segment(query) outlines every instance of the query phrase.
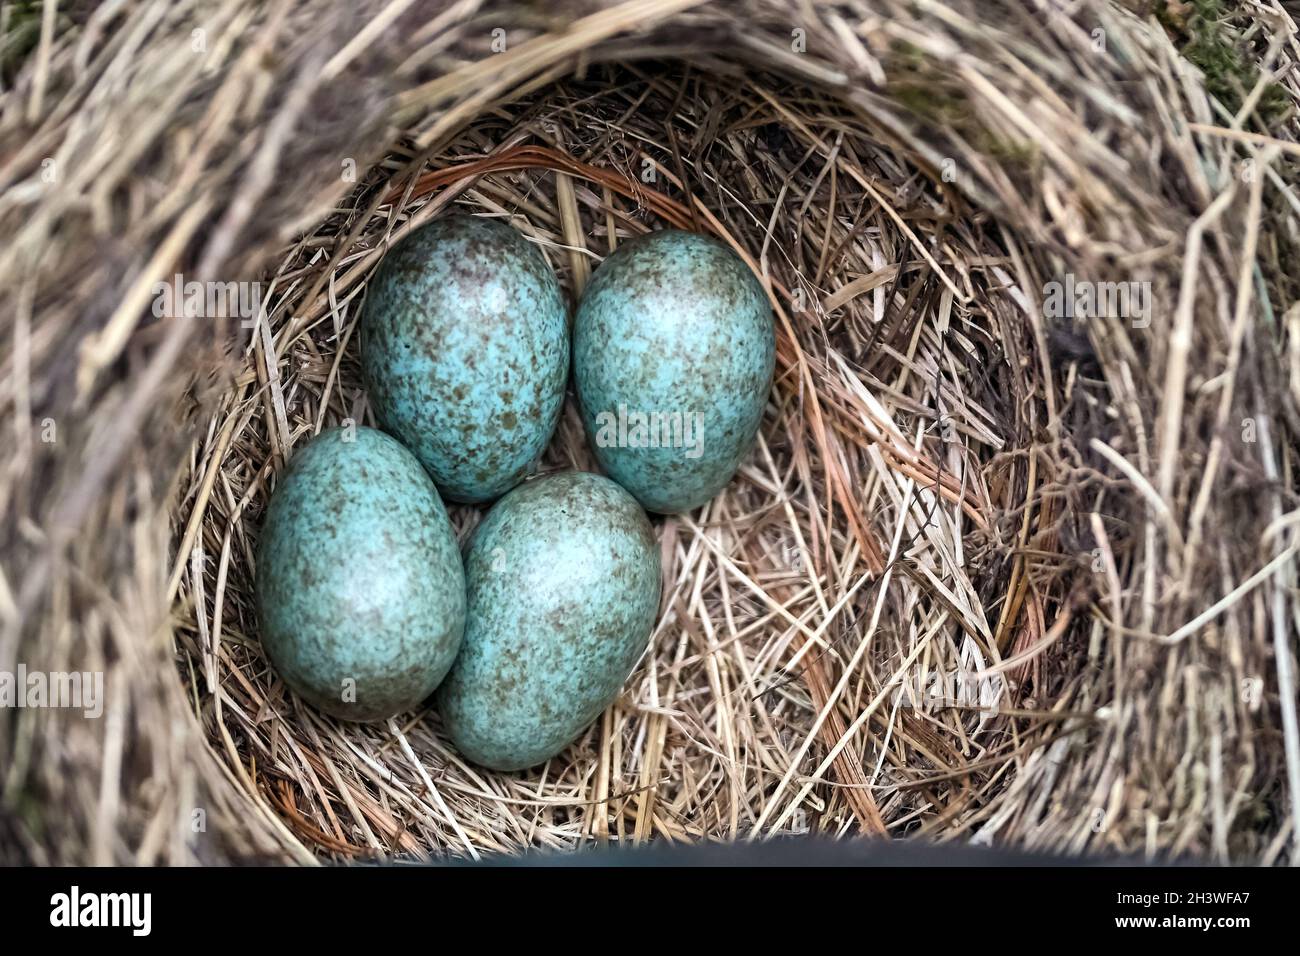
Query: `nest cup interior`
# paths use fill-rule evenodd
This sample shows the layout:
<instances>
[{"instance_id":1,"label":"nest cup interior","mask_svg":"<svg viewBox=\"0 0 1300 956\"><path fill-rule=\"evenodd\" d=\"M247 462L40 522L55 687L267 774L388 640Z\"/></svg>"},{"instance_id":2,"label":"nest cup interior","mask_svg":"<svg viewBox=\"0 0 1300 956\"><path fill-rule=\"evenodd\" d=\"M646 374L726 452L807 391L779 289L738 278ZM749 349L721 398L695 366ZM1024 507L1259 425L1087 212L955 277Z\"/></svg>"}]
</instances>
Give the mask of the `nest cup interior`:
<instances>
[{"instance_id":1,"label":"nest cup interior","mask_svg":"<svg viewBox=\"0 0 1300 956\"><path fill-rule=\"evenodd\" d=\"M425 156L398 142L333 213L294 243L262 285L264 312L228 392L192 411L200 440L180 484L174 519L180 676L213 752L261 815L322 856L476 854L527 847L573 847L587 841L732 837L751 832L968 836L997 809L1025 745L1059 729L1043 717L1078 666L1077 648L1033 653L1078 568L1052 534L1041 539L1032 583L1009 546L1021 529L1032 433L1043 423L1031 334L1016 296L1015 239L966 205L938 168L922 168L834 98L760 74L715 76L672 61L594 68L483 114ZM498 774L465 763L443 737L432 707L370 726L336 722L294 699L260 648L252 595L260 518L287 458L322 427L374 423L358 370L359 319L367 281L388 246L450 210L501 218L539 246L574 302L602 258L628 237L667 226L707 232L734 246L770 288L779 339L776 378L757 445L729 486L702 510L653 522L662 547L665 583L658 626L619 700L560 756L531 771ZM597 469L570 394L541 470ZM486 509L449 507L462 543Z\"/></svg>"}]
</instances>

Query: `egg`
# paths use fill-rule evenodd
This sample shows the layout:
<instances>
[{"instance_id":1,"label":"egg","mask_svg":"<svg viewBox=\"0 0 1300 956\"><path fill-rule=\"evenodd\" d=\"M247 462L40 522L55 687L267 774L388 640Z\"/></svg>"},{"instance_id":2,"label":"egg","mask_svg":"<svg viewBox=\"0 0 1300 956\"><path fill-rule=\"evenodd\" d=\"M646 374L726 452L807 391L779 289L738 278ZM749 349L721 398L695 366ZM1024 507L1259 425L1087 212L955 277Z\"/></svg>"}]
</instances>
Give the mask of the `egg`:
<instances>
[{"instance_id":1,"label":"egg","mask_svg":"<svg viewBox=\"0 0 1300 956\"><path fill-rule=\"evenodd\" d=\"M523 479L546 447L561 412L570 360L570 343L565 300L557 279L541 252L512 227L493 219L449 215L414 232L390 249L370 282L361 325L363 375L377 422L414 452L446 498L460 502L484 502L499 496Z\"/></svg>"},{"instance_id":2,"label":"egg","mask_svg":"<svg viewBox=\"0 0 1300 956\"><path fill-rule=\"evenodd\" d=\"M473 534L466 551L467 625L461 652L435 698L446 731L460 752L473 762L498 771L532 767L556 755L613 702L645 648L656 617L661 575L658 547L646 514L629 494L609 479L589 473L567 472L530 480L497 501Z\"/></svg>"},{"instance_id":3,"label":"egg","mask_svg":"<svg viewBox=\"0 0 1300 956\"><path fill-rule=\"evenodd\" d=\"M775 336L769 302L762 286L742 260L721 242L698 234L673 230L652 233L622 245L597 269L578 307L574 324L574 383L587 435L602 469L653 512L676 513L696 508L717 494L729 481L754 442L771 386L775 356Z\"/></svg>"},{"instance_id":4,"label":"egg","mask_svg":"<svg viewBox=\"0 0 1300 956\"><path fill-rule=\"evenodd\" d=\"M258 543L255 594L263 647L280 676L303 699L328 714L356 721L383 719L414 708L434 691L452 664L463 635L465 616L464 574L456 538L434 484L413 455L391 437L375 429L361 427L325 430L293 456L270 500Z\"/></svg>"}]
</instances>

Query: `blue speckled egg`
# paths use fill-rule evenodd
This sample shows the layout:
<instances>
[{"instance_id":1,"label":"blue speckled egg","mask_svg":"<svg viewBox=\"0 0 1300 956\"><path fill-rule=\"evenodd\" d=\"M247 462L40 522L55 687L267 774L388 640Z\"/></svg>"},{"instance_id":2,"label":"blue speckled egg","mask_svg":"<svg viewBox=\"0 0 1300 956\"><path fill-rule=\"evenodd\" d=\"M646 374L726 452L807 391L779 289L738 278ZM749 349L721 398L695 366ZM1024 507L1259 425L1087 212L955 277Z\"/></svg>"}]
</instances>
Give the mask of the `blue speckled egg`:
<instances>
[{"instance_id":1,"label":"blue speckled egg","mask_svg":"<svg viewBox=\"0 0 1300 956\"><path fill-rule=\"evenodd\" d=\"M449 737L468 759L489 769L510 770L532 767L559 753L615 699L643 651L657 615L661 574L658 545L644 511L627 492L603 476L571 471L525 482L494 505L469 541L465 562L468 599L466 631L461 652L435 698Z\"/></svg>"},{"instance_id":2,"label":"blue speckled egg","mask_svg":"<svg viewBox=\"0 0 1300 956\"><path fill-rule=\"evenodd\" d=\"M685 512L706 502L725 486L754 442L771 386L775 355L775 337L770 306L762 286L742 260L721 242L698 234L674 230L651 233L622 245L598 268L579 305L574 326L574 380L588 437L603 470L653 512Z\"/></svg>"},{"instance_id":3,"label":"blue speckled egg","mask_svg":"<svg viewBox=\"0 0 1300 956\"><path fill-rule=\"evenodd\" d=\"M464 574L456 539L438 493L417 459L391 437L371 428L326 430L295 454L274 490L261 531L256 562L256 601L263 647L282 679L304 699L324 712L349 720L380 720L413 708L432 693L451 666L462 639L465 616Z\"/></svg>"},{"instance_id":4,"label":"blue speckled egg","mask_svg":"<svg viewBox=\"0 0 1300 956\"><path fill-rule=\"evenodd\" d=\"M510 489L527 474L547 444L560 415L570 360L566 304L558 281L540 251L510 226L495 220L465 216L452 216L437 220L408 236L387 253L369 285L362 324L362 369L377 422L416 454L447 499L464 502L488 501Z\"/></svg>"}]
</instances>

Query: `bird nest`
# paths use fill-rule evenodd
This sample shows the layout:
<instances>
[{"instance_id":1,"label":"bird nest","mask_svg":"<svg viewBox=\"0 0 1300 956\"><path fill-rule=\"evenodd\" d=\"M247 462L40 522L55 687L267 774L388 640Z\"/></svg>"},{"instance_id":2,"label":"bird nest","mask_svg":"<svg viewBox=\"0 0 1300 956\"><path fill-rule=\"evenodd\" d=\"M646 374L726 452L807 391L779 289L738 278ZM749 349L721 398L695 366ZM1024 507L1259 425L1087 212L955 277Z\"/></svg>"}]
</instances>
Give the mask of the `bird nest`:
<instances>
[{"instance_id":1,"label":"bird nest","mask_svg":"<svg viewBox=\"0 0 1300 956\"><path fill-rule=\"evenodd\" d=\"M1214 4L908 4L589 2L550 15L526 4L243 4L207 22L187 5L140 2L44 18L28 53L4 74L0 292L15 347L3 363L20 451L0 484L6 511L0 669L104 674L103 716L58 707L0 710L1 826L21 859L60 862L367 859L809 833L963 840L1033 848L1271 862L1296 858L1300 756L1294 709L1297 398L1296 250L1294 25L1279 4L1254 4L1250 18ZM777 375L756 447L727 488L700 510L654 521L665 569L660 614L645 654L619 699L561 755L533 770L499 774L466 763L444 737L431 707L367 726L334 721L296 700L266 661L253 612L254 551L267 500L292 453L325 426L375 423L360 376L357 324L370 275L393 242L450 210L501 219L540 248L574 302L603 258L628 238L665 226L709 233L735 249L768 289L777 325ZM540 470L597 470L571 395ZM449 508L462 541L484 509Z\"/></svg>"}]
</instances>

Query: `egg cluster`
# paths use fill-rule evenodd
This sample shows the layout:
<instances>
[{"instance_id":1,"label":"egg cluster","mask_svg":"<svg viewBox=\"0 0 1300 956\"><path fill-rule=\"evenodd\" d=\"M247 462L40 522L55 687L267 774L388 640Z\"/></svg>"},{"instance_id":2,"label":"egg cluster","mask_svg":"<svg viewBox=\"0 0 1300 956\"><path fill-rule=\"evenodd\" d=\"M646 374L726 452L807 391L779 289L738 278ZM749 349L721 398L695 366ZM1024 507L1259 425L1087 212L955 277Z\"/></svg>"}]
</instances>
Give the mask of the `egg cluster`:
<instances>
[{"instance_id":1,"label":"egg cluster","mask_svg":"<svg viewBox=\"0 0 1300 956\"><path fill-rule=\"evenodd\" d=\"M351 721L384 719L411 709L434 693L446 733L466 759L500 771L531 767L557 754L617 697L653 630L661 588L660 551L645 510L671 514L700 506L726 485L754 441L771 383L776 352L771 312L762 286L735 253L711 238L680 231L659 231L623 244L596 271L569 325L563 291L541 252L507 224L484 218L451 215L416 231L390 250L371 281L361 322L363 375L379 428L326 429L297 454L281 477L268 508L257 551L257 608L265 650L285 682L318 709ZM605 477L583 472L553 473L528 481L561 414L570 367L584 427ZM468 503L494 502L461 553L442 499Z\"/></svg>"}]
</instances>

